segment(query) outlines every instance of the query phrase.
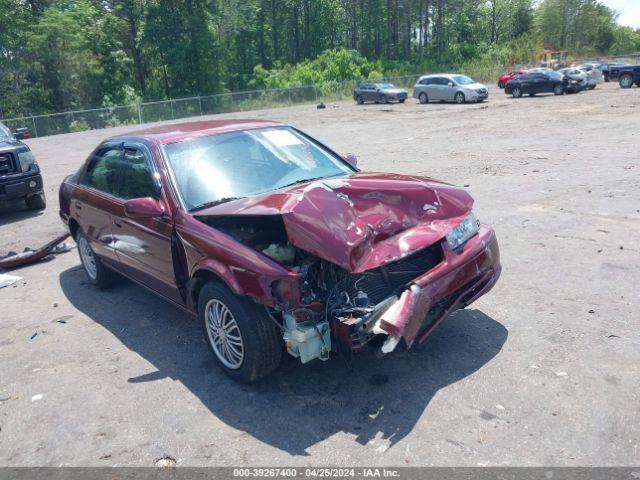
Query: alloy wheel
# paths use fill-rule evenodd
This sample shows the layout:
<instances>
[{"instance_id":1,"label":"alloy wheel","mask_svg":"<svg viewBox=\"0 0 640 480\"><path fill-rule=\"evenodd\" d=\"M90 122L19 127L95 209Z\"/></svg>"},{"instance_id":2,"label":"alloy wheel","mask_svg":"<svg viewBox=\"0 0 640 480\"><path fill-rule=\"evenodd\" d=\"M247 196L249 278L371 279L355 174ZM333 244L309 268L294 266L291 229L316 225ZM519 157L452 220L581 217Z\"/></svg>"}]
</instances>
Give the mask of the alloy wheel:
<instances>
[{"instance_id":1,"label":"alloy wheel","mask_svg":"<svg viewBox=\"0 0 640 480\"><path fill-rule=\"evenodd\" d=\"M97 270L97 265L95 256L88 242L84 236L81 236L78 241L78 248L82 263L87 274L94 282L97 278L98 273Z\"/></svg>"},{"instance_id":2,"label":"alloy wheel","mask_svg":"<svg viewBox=\"0 0 640 480\"><path fill-rule=\"evenodd\" d=\"M235 370L241 367L244 357L244 344L241 333L234 317L227 305L218 299L215 298L208 301L205 307L205 314L206 328L209 340L214 352L222 364L228 368Z\"/></svg>"}]
</instances>

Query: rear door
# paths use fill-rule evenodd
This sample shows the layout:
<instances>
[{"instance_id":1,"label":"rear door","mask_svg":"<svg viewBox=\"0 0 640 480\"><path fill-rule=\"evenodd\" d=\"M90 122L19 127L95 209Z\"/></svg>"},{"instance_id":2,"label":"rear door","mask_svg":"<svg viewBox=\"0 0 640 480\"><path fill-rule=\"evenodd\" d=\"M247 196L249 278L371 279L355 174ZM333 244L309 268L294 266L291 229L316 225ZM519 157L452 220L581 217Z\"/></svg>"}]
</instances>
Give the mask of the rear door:
<instances>
[{"instance_id":1,"label":"rear door","mask_svg":"<svg viewBox=\"0 0 640 480\"><path fill-rule=\"evenodd\" d=\"M121 210L121 202L117 197L117 166L123 154L122 144L105 144L94 153L74 191L71 201L71 215L78 223L83 232L87 237L93 250L106 264L117 267L118 263L112 233L113 217Z\"/></svg>"},{"instance_id":2,"label":"rear door","mask_svg":"<svg viewBox=\"0 0 640 480\"><path fill-rule=\"evenodd\" d=\"M182 303L175 278L171 246L173 223L169 213L152 218L133 219L125 215L124 202L131 199L151 197L168 205L160 186L158 169L150 152L145 145L134 143L125 143L122 159L119 165L119 184L118 193L123 202L113 220L113 234L117 255L124 273L144 285L178 303Z\"/></svg>"}]
</instances>

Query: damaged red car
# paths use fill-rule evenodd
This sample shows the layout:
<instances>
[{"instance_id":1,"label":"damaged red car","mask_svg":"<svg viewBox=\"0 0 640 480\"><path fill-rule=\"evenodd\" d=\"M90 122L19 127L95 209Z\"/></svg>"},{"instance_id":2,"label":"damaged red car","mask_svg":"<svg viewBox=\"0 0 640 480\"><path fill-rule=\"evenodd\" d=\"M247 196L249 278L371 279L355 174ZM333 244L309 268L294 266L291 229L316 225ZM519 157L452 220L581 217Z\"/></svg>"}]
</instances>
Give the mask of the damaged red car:
<instances>
[{"instance_id":1,"label":"damaged red car","mask_svg":"<svg viewBox=\"0 0 640 480\"><path fill-rule=\"evenodd\" d=\"M60 214L77 243L81 262L92 284L106 286L119 274L140 284L198 318L214 356L226 374L239 381L254 381L275 371L285 351L304 362L326 359L339 350L357 352L373 346L388 354L402 341L407 347L426 338L449 313L466 306L491 289L501 273L499 250L493 229L477 221L472 211L473 199L463 190L428 178L358 171L353 155L340 156L325 145L291 126L266 121L222 120L161 126L109 139L98 146L78 172L66 178L60 189Z\"/></svg>"}]
</instances>

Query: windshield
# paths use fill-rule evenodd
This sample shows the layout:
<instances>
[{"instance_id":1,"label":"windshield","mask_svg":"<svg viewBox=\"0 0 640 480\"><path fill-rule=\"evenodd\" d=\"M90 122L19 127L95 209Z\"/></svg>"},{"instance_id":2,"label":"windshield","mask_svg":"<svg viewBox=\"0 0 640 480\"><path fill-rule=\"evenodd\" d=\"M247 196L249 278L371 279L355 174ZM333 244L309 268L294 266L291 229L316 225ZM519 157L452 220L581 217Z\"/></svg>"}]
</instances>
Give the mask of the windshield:
<instances>
[{"instance_id":1,"label":"windshield","mask_svg":"<svg viewBox=\"0 0 640 480\"><path fill-rule=\"evenodd\" d=\"M167 145L165 150L174 174L178 189L187 209L191 211L238 198L263 193L291 185L317 179L351 174L354 170L336 155L289 127L275 127L232 132L191 139Z\"/></svg>"},{"instance_id":2,"label":"windshield","mask_svg":"<svg viewBox=\"0 0 640 480\"><path fill-rule=\"evenodd\" d=\"M0 123L0 140L4 141L5 140L13 140L13 136L9 129L4 125L5 124Z\"/></svg>"},{"instance_id":3,"label":"windshield","mask_svg":"<svg viewBox=\"0 0 640 480\"><path fill-rule=\"evenodd\" d=\"M557 79L562 79L563 75L560 73L556 71L548 71L550 72L546 72L549 77Z\"/></svg>"},{"instance_id":4,"label":"windshield","mask_svg":"<svg viewBox=\"0 0 640 480\"><path fill-rule=\"evenodd\" d=\"M463 75L456 75L451 78L458 84L461 85L466 85L475 83L475 81L467 76Z\"/></svg>"},{"instance_id":5,"label":"windshield","mask_svg":"<svg viewBox=\"0 0 640 480\"><path fill-rule=\"evenodd\" d=\"M386 89L395 88L393 84L389 83L380 83L375 85L381 89Z\"/></svg>"}]
</instances>

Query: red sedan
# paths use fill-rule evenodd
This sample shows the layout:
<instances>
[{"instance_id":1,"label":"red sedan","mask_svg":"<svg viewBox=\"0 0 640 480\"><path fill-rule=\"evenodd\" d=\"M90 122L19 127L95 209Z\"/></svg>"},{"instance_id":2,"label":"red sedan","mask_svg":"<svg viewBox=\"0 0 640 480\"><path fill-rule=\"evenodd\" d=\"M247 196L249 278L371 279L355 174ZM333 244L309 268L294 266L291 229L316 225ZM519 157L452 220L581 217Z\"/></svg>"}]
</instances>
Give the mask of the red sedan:
<instances>
[{"instance_id":1,"label":"red sedan","mask_svg":"<svg viewBox=\"0 0 640 480\"><path fill-rule=\"evenodd\" d=\"M60 215L77 242L80 259L90 281L101 288L122 275L144 286L200 320L207 341L222 370L238 381L253 381L275 371L285 350L305 363L314 359L326 360L340 345L353 351L375 346L390 353L401 340L409 347L415 340L422 341L448 314L473 302L493 287L500 274L499 250L493 229L475 220L470 195L458 188L423 177L359 172L352 154L342 157L318 141L292 127L271 122L238 120L187 123L158 127L109 139L98 146L78 172L66 178L60 189Z\"/></svg>"},{"instance_id":2,"label":"red sedan","mask_svg":"<svg viewBox=\"0 0 640 480\"><path fill-rule=\"evenodd\" d=\"M500 76L497 83L499 88L504 89L509 81L527 72L527 69L513 69L506 73Z\"/></svg>"}]
</instances>

